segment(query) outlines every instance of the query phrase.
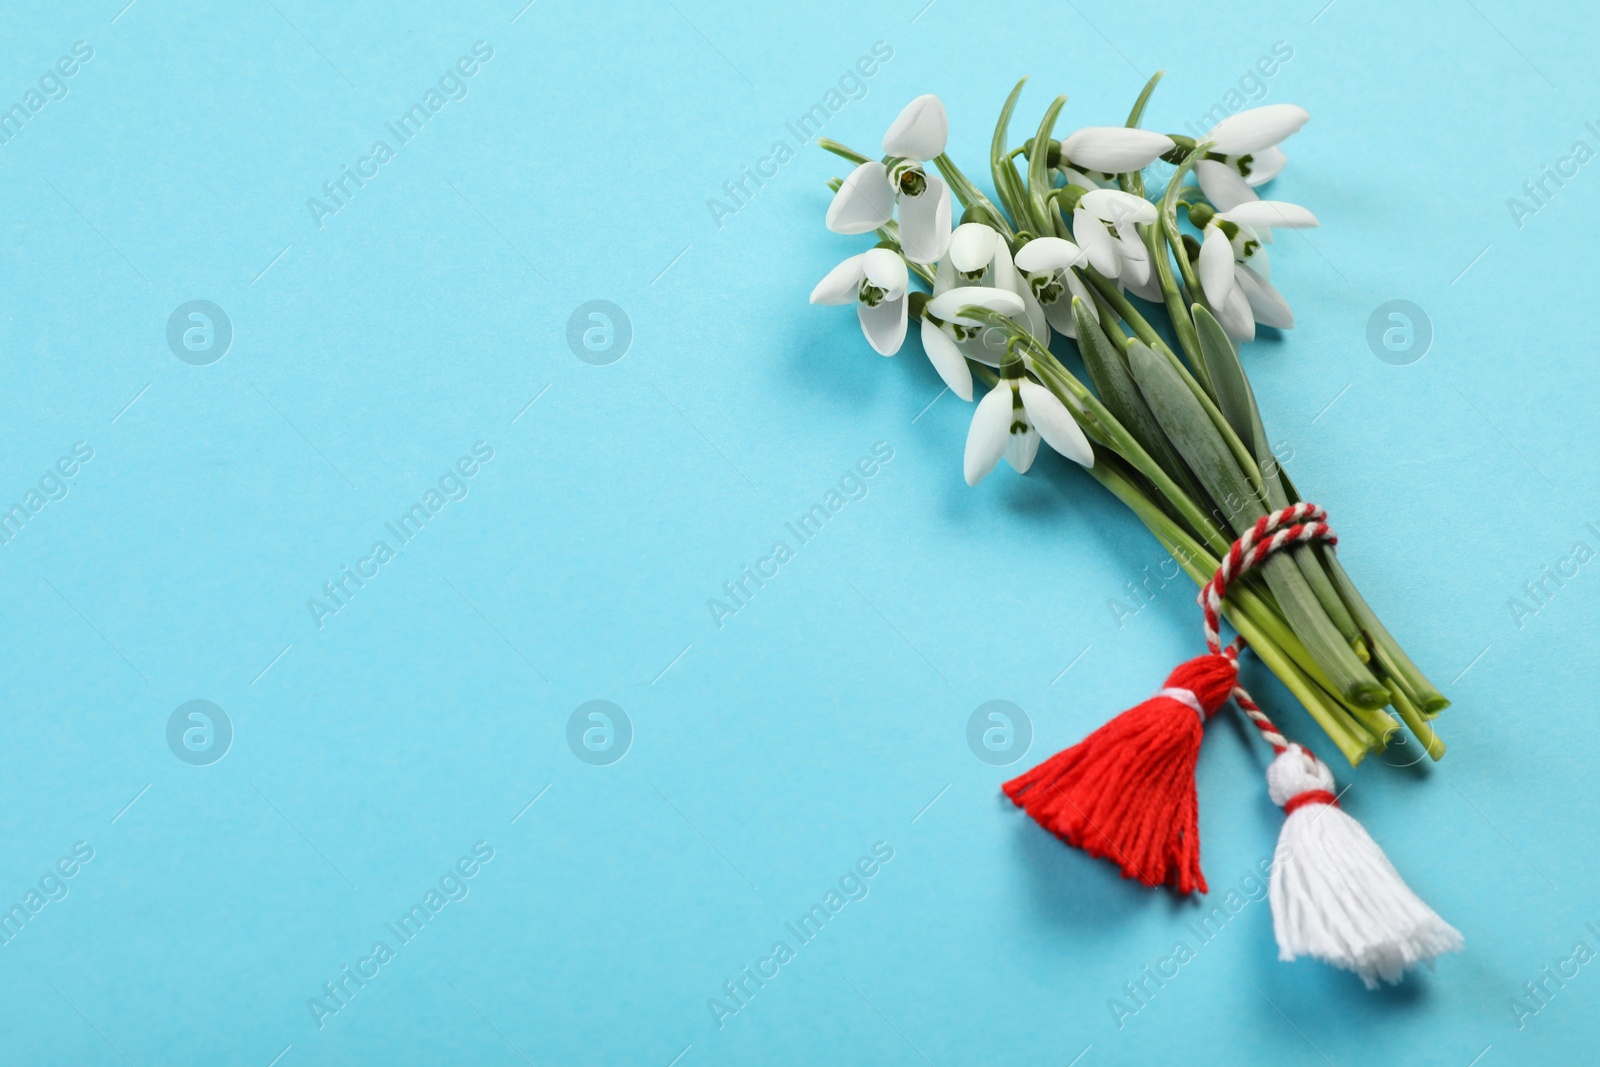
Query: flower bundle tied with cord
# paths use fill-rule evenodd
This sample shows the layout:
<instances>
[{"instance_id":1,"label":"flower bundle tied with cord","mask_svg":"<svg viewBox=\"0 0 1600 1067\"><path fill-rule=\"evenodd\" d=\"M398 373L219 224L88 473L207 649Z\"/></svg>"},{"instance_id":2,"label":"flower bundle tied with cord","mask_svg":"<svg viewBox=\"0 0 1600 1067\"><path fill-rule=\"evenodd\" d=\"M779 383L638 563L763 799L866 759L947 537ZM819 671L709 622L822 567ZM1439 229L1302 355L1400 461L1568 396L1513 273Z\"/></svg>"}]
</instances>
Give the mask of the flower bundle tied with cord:
<instances>
[{"instance_id":1,"label":"flower bundle tied with cord","mask_svg":"<svg viewBox=\"0 0 1600 1067\"><path fill-rule=\"evenodd\" d=\"M1199 586L1207 653L1179 666L1156 694L1004 786L1005 793L1046 829L1145 884L1203 893L1195 773L1205 722L1232 699L1270 745L1269 796L1286 811L1269 892L1281 958L1308 955L1353 971L1372 987L1462 945L1460 935L1417 898L1364 830L1339 806L1330 768L1282 732L1239 684L1239 655L1252 648L1351 764L1396 744L1417 744L1434 760L1444 754L1432 721L1448 704L1395 641L1338 562L1324 511L1302 499L1271 449L1237 346L1262 327L1290 329L1294 314L1271 279L1266 249L1276 229L1315 227L1315 215L1299 205L1261 198L1255 189L1280 173L1288 159L1280 147L1309 117L1293 105L1272 105L1232 115L1199 140L1138 128L1159 74L1143 90L1123 127L1086 126L1059 140L1052 135L1066 98L1054 99L1033 136L1013 148L1007 132L1023 83L1006 100L991 145L992 201L945 154L949 120L937 96L918 97L891 125L878 161L826 139L821 145L857 165L835 188L826 223L837 233L876 233L877 245L842 262L814 289L812 303L854 303L870 346L883 355L896 354L915 320L924 352L953 394L970 402L977 381L990 386L975 408L963 458L964 480L976 486L1004 459L1020 474L1032 467L1041 443L1084 468L1133 511ZM1159 200L1147 199L1143 171L1160 159L1173 169ZM952 231L951 196L964 210ZM1239 635L1224 645L1224 618Z\"/></svg>"}]
</instances>

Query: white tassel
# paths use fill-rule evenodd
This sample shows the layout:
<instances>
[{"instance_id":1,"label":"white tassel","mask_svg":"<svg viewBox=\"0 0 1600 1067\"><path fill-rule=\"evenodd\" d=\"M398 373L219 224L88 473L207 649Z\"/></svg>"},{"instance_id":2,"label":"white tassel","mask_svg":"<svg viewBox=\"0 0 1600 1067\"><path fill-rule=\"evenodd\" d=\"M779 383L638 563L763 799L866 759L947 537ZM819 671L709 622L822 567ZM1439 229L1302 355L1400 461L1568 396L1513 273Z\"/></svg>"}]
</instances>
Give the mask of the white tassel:
<instances>
[{"instance_id":1,"label":"white tassel","mask_svg":"<svg viewBox=\"0 0 1600 1067\"><path fill-rule=\"evenodd\" d=\"M1307 955L1358 974L1369 989L1377 989L1379 977L1393 984L1420 962L1432 966L1435 956L1462 949L1463 937L1416 896L1361 825L1333 802L1334 780L1328 768L1300 746L1292 744L1276 758L1267 771L1270 796L1280 807L1307 793L1287 814L1277 847L1270 887L1270 898L1281 961Z\"/></svg>"}]
</instances>

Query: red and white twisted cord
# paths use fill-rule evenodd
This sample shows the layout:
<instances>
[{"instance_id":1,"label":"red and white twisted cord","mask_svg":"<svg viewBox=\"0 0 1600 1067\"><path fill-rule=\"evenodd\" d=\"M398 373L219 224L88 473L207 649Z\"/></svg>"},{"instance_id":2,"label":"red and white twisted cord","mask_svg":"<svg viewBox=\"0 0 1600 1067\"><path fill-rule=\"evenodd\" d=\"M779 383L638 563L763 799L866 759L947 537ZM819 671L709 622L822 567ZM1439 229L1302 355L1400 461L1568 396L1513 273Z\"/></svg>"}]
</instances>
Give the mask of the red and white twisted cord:
<instances>
[{"instance_id":1,"label":"red and white twisted cord","mask_svg":"<svg viewBox=\"0 0 1600 1067\"><path fill-rule=\"evenodd\" d=\"M1231 583L1278 551L1318 541L1331 545L1337 544L1337 537L1326 522L1326 513L1321 507L1307 503L1299 503L1264 516L1231 546L1212 579L1202 588L1197 598L1203 612L1205 636L1210 651L1236 660L1246 641L1239 636L1224 650L1220 637L1220 615L1225 595ZM1236 684L1230 695L1277 754L1283 752L1289 745L1288 741L1242 687Z\"/></svg>"}]
</instances>

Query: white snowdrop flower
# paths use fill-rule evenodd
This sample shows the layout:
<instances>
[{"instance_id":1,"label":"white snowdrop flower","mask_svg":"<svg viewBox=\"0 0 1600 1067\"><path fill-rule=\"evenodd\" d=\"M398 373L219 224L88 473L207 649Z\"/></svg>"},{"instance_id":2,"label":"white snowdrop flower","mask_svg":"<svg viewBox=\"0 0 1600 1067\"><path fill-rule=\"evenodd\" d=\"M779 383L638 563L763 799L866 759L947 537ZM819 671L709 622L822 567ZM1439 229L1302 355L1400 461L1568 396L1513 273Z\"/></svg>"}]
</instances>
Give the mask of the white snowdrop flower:
<instances>
[{"instance_id":1,"label":"white snowdrop flower","mask_svg":"<svg viewBox=\"0 0 1600 1067\"><path fill-rule=\"evenodd\" d=\"M812 304L838 305L856 302L860 324L867 339L875 350L885 356L893 355L902 345L907 330L909 277L907 266L900 256L889 249L874 248L844 260L825 276L812 291L810 298Z\"/></svg>"},{"instance_id":2,"label":"white snowdrop flower","mask_svg":"<svg viewBox=\"0 0 1600 1067\"><path fill-rule=\"evenodd\" d=\"M1090 262L1087 253L1070 241L1054 237L1041 237L1031 241L1016 252L1015 263L1027 280L1031 293L1041 306L1050 325L1070 338L1076 338L1076 321L1072 312L1072 297L1081 297L1098 322L1098 311L1088 288L1073 268L1082 268Z\"/></svg>"},{"instance_id":3,"label":"white snowdrop flower","mask_svg":"<svg viewBox=\"0 0 1600 1067\"><path fill-rule=\"evenodd\" d=\"M1061 166L1081 173L1092 171L1113 175L1138 171L1175 147L1175 142L1168 136L1142 129L1123 127L1083 127L1061 141Z\"/></svg>"},{"instance_id":4,"label":"white snowdrop flower","mask_svg":"<svg viewBox=\"0 0 1600 1067\"><path fill-rule=\"evenodd\" d=\"M1152 269L1147 251L1134 225L1156 222L1157 212L1155 205L1141 197L1115 189L1092 189L1081 197L1073 212L1072 230L1078 244L1087 255L1091 264L1107 279L1122 278L1130 284L1143 285L1149 280Z\"/></svg>"},{"instance_id":5,"label":"white snowdrop flower","mask_svg":"<svg viewBox=\"0 0 1600 1067\"><path fill-rule=\"evenodd\" d=\"M1231 210L1243 204L1259 201L1260 197L1237 169L1227 163L1206 159L1195 163L1194 172L1202 191L1212 206L1219 212ZM1271 244L1273 240L1270 227L1259 227L1255 232L1263 243Z\"/></svg>"},{"instance_id":6,"label":"white snowdrop flower","mask_svg":"<svg viewBox=\"0 0 1600 1067\"><path fill-rule=\"evenodd\" d=\"M946 259L953 269L956 277L963 285L974 284L992 270L999 250L1005 243L998 232L984 223L973 222L960 225L953 231Z\"/></svg>"},{"instance_id":7,"label":"white snowdrop flower","mask_svg":"<svg viewBox=\"0 0 1600 1067\"><path fill-rule=\"evenodd\" d=\"M949 250L936 267L933 294L935 298L957 286L986 286L1014 293L1023 303L1022 311L1012 316L1041 346L1049 343L1049 323L1031 288L1015 267L1007 242L997 231L982 223L966 223L956 228L951 237ZM998 366L1007 348L1004 339L985 330L974 343L967 346L967 355L991 366Z\"/></svg>"},{"instance_id":8,"label":"white snowdrop flower","mask_svg":"<svg viewBox=\"0 0 1600 1067\"><path fill-rule=\"evenodd\" d=\"M1017 319L1024 313L1023 300L1013 291L983 286L963 286L950 289L930 300L924 309L921 327L921 337L925 353L950 390L965 401L971 401L973 393L972 375L966 359L975 353L987 355L980 339L989 326L963 314L963 309L975 306Z\"/></svg>"},{"instance_id":9,"label":"white snowdrop flower","mask_svg":"<svg viewBox=\"0 0 1600 1067\"><path fill-rule=\"evenodd\" d=\"M846 178L830 204L825 225L834 232L846 234L869 233L893 218L898 204L901 245L907 259L919 264L934 263L944 255L950 241L952 211L950 190L944 180L927 172L921 164L942 154L948 137L948 117L938 97L929 93L912 101L894 122L882 141L886 160L863 162Z\"/></svg>"},{"instance_id":10,"label":"white snowdrop flower","mask_svg":"<svg viewBox=\"0 0 1600 1067\"><path fill-rule=\"evenodd\" d=\"M1002 379L978 404L970 426L964 454L964 477L969 486L974 486L989 473L1003 456L1018 473L1025 473L1032 465L1041 438L1060 454L1086 467L1093 466L1093 453L1089 442L1065 405L1048 389L1026 377ZM1020 372L1020 364L1010 364Z\"/></svg>"},{"instance_id":11,"label":"white snowdrop flower","mask_svg":"<svg viewBox=\"0 0 1600 1067\"><path fill-rule=\"evenodd\" d=\"M1210 203L1219 211L1227 211L1243 203L1259 200L1259 196L1237 170L1225 163L1216 160L1202 159L1195 164L1194 172L1201 189Z\"/></svg>"},{"instance_id":12,"label":"white snowdrop flower","mask_svg":"<svg viewBox=\"0 0 1600 1067\"><path fill-rule=\"evenodd\" d=\"M1259 234L1266 227L1309 228L1319 225L1314 215L1303 207L1286 202L1251 200L1207 219L1197 265L1203 291L1227 333L1238 341L1254 339L1256 323L1285 329L1293 327L1293 315L1288 303L1270 283L1270 267Z\"/></svg>"},{"instance_id":13,"label":"white snowdrop flower","mask_svg":"<svg viewBox=\"0 0 1600 1067\"><path fill-rule=\"evenodd\" d=\"M1305 109L1293 104L1274 104L1242 111L1219 122L1202 140L1211 143L1214 152L1225 157L1223 164L1236 172L1251 186L1258 186L1276 176L1286 163L1286 157L1278 145L1301 128L1310 117Z\"/></svg>"}]
</instances>

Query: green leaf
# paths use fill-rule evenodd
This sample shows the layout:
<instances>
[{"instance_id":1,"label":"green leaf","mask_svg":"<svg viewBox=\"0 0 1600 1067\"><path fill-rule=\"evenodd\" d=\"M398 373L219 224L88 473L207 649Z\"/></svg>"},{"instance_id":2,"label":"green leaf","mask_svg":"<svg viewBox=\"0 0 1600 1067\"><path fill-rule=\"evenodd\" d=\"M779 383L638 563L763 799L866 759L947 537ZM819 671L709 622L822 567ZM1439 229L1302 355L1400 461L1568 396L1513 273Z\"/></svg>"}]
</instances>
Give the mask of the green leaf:
<instances>
[{"instance_id":1,"label":"green leaf","mask_svg":"<svg viewBox=\"0 0 1600 1067\"><path fill-rule=\"evenodd\" d=\"M1130 111L1127 121L1125 125L1130 128L1138 127L1142 119L1143 112L1152 94L1158 83L1164 75L1164 71L1157 71L1147 82L1141 91Z\"/></svg>"},{"instance_id":2,"label":"green leaf","mask_svg":"<svg viewBox=\"0 0 1600 1067\"><path fill-rule=\"evenodd\" d=\"M1067 99L1063 94L1054 100L1043 117L1029 153L1028 186L1030 204L1033 211L1035 232L1046 236L1054 231L1051 214L1045 200L1052 188L1051 171L1048 165L1048 150L1051 132L1057 118Z\"/></svg>"},{"instance_id":3,"label":"green leaf","mask_svg":"<svg viewBox=\"0 0 1600 1067\"><path fill-rule=\"evenodd\" d=\"M1140 340L1129 341L1127 352L1130 374L1167 437L1224 512L1224 519L1239 534L1264 513L1241 469L1199 402L1171 364Z\"/></svg>"},{"instance_id":4,"label":"green leaf","mask_svg":"<svg viewBox=\"0 0 1600 1067\"><path fill-rule=\"evenodd\" d=\"M1124 357L1103 331L1081 298L1073 297L1072 307L1077 329L1078 347L1096 393L1111 413L1135 438L1155 460L1201 507L1210 510L1213 505L1186 465L1173 449L1130 375Z\"/></svg>"},{"instance_id":5,"label":"green leaf","mask_svg":"<svg viewBox=\"0 0 1600 1067\"><path fill-rule=\"evenodd\" d=\"M1009 123L1018 99L1027 79L1023 77L1013 88L999 116L991 144L991 167L997 193L1005 209L1019 225L1023 225L1031 216L1028 208L1027 195L1020 178L1010 160L1006 145Z\"/></svg>"},{"instance_id":6,"label":"green leaf","mask_svg":"<svg viewBox=\"0 0 1600 1067\"><path fill-rule=\"evenodd\" d=\"M1212 314L1203 305L1196 303L1191 309L1198 338L1201 361L1204 365L1204 378L1211 383L1219 409L1242 442L1257 458L1259 464L1265 436L1257 437L1260 419L1253 393L1231 340Z\"/></svg>"}]
</instances>

